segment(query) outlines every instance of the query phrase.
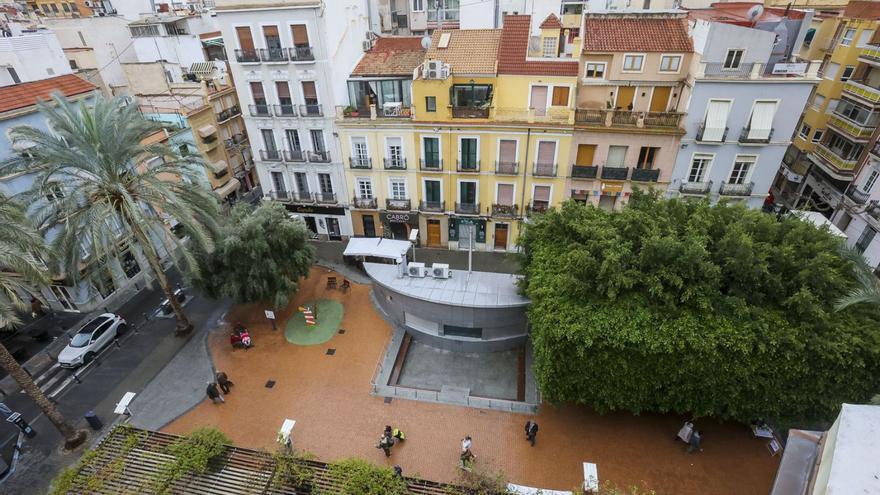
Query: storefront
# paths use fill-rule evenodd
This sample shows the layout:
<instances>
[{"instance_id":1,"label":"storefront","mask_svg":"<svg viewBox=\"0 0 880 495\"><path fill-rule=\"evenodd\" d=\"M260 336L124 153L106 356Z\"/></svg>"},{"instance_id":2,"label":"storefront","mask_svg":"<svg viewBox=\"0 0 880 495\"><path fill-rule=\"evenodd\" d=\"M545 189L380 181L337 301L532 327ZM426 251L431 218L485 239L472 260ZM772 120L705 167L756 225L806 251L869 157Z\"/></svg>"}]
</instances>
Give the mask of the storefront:
<instances>
[{"instance_id":1,"label":"storefront","mask_svg":"<svg viewBox=\"0 0 880 495\"><path fill-rule=\"evenodd\" d=\"M288 204L285 206L287 210L302 217L308 228L321 239L328 240L340 240L353 236L350 219L346 214L345 208L341 207L310 205Z\"/></svg>"},{"instance_id":2,"label":"storefront","mask_svg":"<svg viewBox=\"0 0 880 495\"><path fill-rule=\"evenodd\" d=\"M450 216L448 222L448 231L449 247L452 249L467 249L467 245L459 242L462 237L462 229L466 226L474 225L475 230L475 243L474 250L482 251L487 250L486 244L487 220L483 218L471 217L462 217Z\"/></svg>"},{"instance_id":3,"label":"storefront","mask_svg":"<svg viewBox=\"0 0 880 495\"><path fill-rule=\"evenodd\" d=\"M384 237L400 240L408 240L411 230L419 227L419 212L398 212L383 212L380 214L384 232Z\"/></svg>"},{"instance_id":4,"label":"storefront","mask_svg":"<svg viewBox=\"0 0 880 495\"><path fill-rule=\"evenodd\" d=\"M360 237L385 237L382 222L378 211L374 211L354 210L353 208L350 212L354 235Z\"/></svg>"}]
</instances>

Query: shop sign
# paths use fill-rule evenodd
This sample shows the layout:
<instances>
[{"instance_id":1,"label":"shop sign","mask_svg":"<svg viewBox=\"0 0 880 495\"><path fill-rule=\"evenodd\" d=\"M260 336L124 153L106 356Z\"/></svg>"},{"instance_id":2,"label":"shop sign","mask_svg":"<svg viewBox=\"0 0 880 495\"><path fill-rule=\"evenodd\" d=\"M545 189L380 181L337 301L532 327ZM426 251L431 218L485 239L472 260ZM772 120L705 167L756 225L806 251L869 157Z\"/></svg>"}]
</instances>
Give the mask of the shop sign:
<instances>
[{"instance_id":1,"label":"shop sign","mask_svg":"<svg viewBox=\"0 0 880 495\"><path fill-rule=\"evenodd\" d=\"M602 186L602 194L609 195L622 192L623 190L623 183L613 183L603 182L601 188Z\"/></svg>"},{"instance_id":2,"label":"shop sign","mask_svg":"<svg viewBox=\"0 0 880 495\"><path fill-rule=\"evenodd\" d=\"M418 212L382 212L382 219L384 223L399 223L408 224L414 227L418 227Z\"/></svg>"},{"instance_id":3,"label":"shop sign","mask_svg":"<svg viewBox=\"0 0 880 495\"><path fill-rule=\"evenodd\" d=\"M449 222L449 240L457 242L459 241L460 226L466 224L471 224L476 226L476 243L486 243L486 220L482 219L466 217L450 217Z\"/></svg>"},{"instance_id":4,"label":"shop sign","mask_svg":"<svg viewBox=\"0 0 880 495\"><path fill-rule=\"evenodd\" d=\"M342 207L335 207L311 205L287 204L285 206L288 211L297 213L310 214L318 214L344 216L346 210Z\"/></svg>"}]
</instances>

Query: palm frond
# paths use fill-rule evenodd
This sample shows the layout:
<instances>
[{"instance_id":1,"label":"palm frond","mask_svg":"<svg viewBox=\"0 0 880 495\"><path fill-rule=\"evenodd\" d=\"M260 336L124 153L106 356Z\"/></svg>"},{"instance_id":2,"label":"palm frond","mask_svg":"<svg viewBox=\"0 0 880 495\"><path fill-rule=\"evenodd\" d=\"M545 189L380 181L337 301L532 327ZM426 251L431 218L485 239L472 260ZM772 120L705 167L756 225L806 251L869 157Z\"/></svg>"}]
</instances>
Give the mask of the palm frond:
<instances>
[{"instance_id":1,"label":"palm frond","mask_svg":"<svg viewBox=\"0 0 880 495\"><path fill-rule=\"evenodd\" d=\"M858 284L850 293L838 300L835 304L835 310L840 311L854 305L867 303L880 307L880 281L874 273L861 253L850 247L843 247L840 252L842 257L851 262L853 273Z\"/></svg>"}]
</instances>

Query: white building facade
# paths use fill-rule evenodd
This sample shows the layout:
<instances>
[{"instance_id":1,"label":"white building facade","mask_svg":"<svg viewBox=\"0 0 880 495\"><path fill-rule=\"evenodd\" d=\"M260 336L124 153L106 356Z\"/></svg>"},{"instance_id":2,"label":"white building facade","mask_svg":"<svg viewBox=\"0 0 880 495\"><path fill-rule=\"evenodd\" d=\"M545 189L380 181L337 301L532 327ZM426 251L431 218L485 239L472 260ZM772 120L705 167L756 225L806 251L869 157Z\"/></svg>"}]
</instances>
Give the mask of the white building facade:
<instances>
[{"instance_id":1,"label":"white building facade","mask_svg":"<svg viewBox=\"0 0 880 495\"><path fill-rule=\"evenodd\" d=\"M348 208L350 195L347 191L335 122L337 105L345 105L348 99L346 79L362 55L363 43L367 38L369 19L366 3L353 0L323 2L319 0L263 1L217 1L216 10L238 96L241 103L251 147L265 198L282 202L291 213L301 216L312 231L321 238L335 240L346 238L353 234Z\"/></svg>"},{"instance_id":2,"label":"white building facade","mask_svg":"<svg viewBox=\"0 0 880 495\"><path fill-rule=\"evenodd\" d=\"M0 86L6 86L26 82L30 82L72 73L70 65L55 34L51 31L45 29L31 30L22 30L19 24L10 23L11 36L5 37L0 37Z\"/></svg>"},{"instance_id":3,"label":"white building facade","mask_svg":"<svg viewBox=\"0 0 880 495\"><path fill-rule=\"evenodd\" d=\"M857 175L847 188L842 201L831 218L832 222L847 235L847 245L855 249L862 254L870 266L876 270L880 265L880 238L877 234L880 228L880 187L877 183L880 178L880 147L875 143L867 155Z\"/></svg>"}]
</instances>

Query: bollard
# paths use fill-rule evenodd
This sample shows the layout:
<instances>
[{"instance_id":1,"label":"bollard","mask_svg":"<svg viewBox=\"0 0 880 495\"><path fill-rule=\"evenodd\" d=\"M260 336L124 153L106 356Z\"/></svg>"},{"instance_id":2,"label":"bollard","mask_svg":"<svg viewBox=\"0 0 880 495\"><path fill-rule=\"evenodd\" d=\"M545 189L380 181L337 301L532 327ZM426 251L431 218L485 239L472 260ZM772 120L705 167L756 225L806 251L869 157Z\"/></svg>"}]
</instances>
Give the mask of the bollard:
<instances>
[{"instance_id":1,"label":"bollard","mask_svg":"<svg viewBox=\"0 0 880 495\"><path fill-rule=\"evenodd\" d=\"M103 424L94 411L88 411L84 416L84 417L92 429L97 431L102 429Z\"/></svg>"}]
</instances>

